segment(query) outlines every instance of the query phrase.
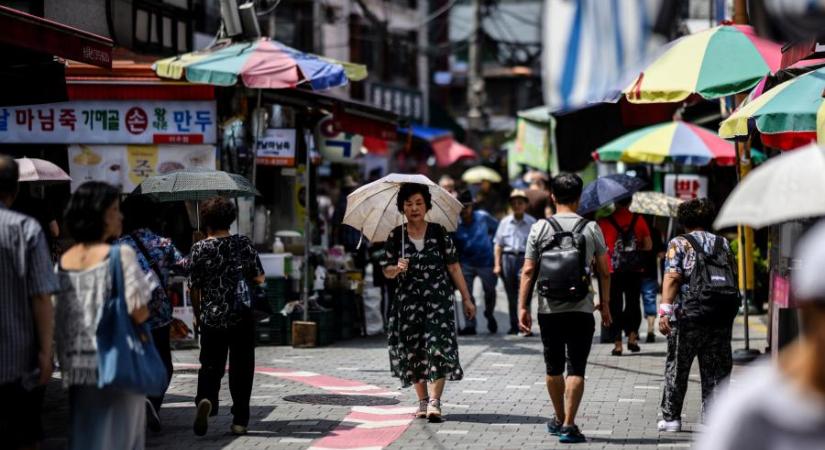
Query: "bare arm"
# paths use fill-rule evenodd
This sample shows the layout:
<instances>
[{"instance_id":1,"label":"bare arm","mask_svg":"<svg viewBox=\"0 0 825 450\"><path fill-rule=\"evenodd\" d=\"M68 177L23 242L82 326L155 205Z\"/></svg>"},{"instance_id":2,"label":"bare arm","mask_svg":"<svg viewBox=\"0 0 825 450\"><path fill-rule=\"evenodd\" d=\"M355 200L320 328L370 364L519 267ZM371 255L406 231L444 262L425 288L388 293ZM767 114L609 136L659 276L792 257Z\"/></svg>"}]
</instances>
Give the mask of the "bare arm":
<instances>
[{"instance_id":1,"label":"bare arm","mask_svg":"<svg viewBox=\"0 0 825 450\"><path fill-rule=\"evenodd\" d=\"M194 323L196 329L198 324L198 319L200 315L200 311L201 293L200 289L196 288L190 289L190 298L192 305L193 309Z\"/></svg>"},{"instance_id":2,"label":"bare arm","mask_svg":"<svg viewBox=\"0 0 825 450\"><path fill-rule=\"evenodd\" d=\"M609 263L607 254L604 254L596 256L596 266L598 273L600 289L599 295L600 299L599 308L603 324L608 327L612 322L612 317L610 311L610 278Z\"/></svg>"},{"instance_id":3,"label":"bare arm","mask_svg":"<svg viewBox=\"0 0 825 450\"><path fill-rule=\"evenodd\" d=\"M674 272L668 272L663 275L662 300L661 311L672 311L672 305L675 303L682 280L681 274ZM659 326L660 332L664 335L668 335L671 329L669 317L669 313L666 317L662 317L659 321Z\"/></svg>"},{"instance_id":4,"label":"bare arm","mask_svg":"<svg viewBox=\"0 0 825 450\"><path fill-rule=\"evenodd\" d=\"M41 294L31 297L32 307L39 346L38 356L39 366L41 371L40 376L40 384L46 384L49 380L51 376L53 368L53 348L52 348L54 328L54 308L49 294Z\"/></svg>"},{"instance_id":5,"label":"bare arm","mask_svg":"<svg viewBox=\"0 0 825 450\"><path fill-rule=\"evenodd\" d=\"M520 285L518 303L519 326L524 333L530 332L532 327L532 318L527 310L527 306L532 296L533 289L537 273L535 260L526 257L521 273Z\"/></svg>"},{"instance_id":6,"label":"bare arm","mask_svg":"<svg viewBox=\"0 0 825 450\"><path fill-rule=\"evenodd\" d=\"M640 245L640 251L651 251L653 247L653 245L652 238L648 235L643 238Z\"/></svg>"},{"instance_id":7,"label":"bare arm","mask_svg":"<svg viewBox=\"0 0 825 450\"><path fill-rule=\"evenodd\" d=\"M132 319L135 324L140 324L144 322L149 319L150 315L149 311L148 306L144 305L133 310L131 314Z\"/></svg>"},{"instance_id":8,"label":"bare arm","mask_svg":"<svg viewBox=\"0 0 825 450\"><path fill-rule=\"evenodd\" d=\"M400 267L397 265L388 265L383 268L382 271L385 277L389 279L393 279L397 277L402 271Z\"/></svg>"},{"instance_id":9,"label":"bare arm","mask_svg":"<svg viewBox=\"0 0 825 450\"><path fill-rule=\"evenodd\" d=\"M501 245L495 244L494 247L494 272L497 276L501 273L502 263L502 257L503 249Z\"/></svg>"}]
</instances>

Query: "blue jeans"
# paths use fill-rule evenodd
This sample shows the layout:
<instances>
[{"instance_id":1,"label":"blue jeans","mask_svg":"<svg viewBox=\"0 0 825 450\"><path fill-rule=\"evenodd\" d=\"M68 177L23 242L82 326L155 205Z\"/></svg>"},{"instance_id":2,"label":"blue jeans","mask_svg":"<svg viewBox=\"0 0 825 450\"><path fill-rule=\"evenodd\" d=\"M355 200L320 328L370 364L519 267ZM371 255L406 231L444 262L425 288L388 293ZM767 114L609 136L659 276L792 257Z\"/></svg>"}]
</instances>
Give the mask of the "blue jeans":
<instances>
[{"instance_id":1,"label":"blue jeans","mask_svg":"<svg viewBox=\"0 0 825 450\"><path fill-rule=\"evenodd\" d=\"M642 279L641 289L644 314L646 317L655 316L657 315L657 297L659 289L658 280L655 278L646 277Z\"/></svg>"},{"instance_id":2,"label":"blue jeans","mask_svg":"<svg viewBox=\"0 0 825 450\"><path fill-rule=\"evenodd\" d=\"M467 287L470 292L473 303L477 303L472 295L473 287L473 282L477 276L481 279L484 295L485 310L484 315L489 321L493 315L495 310L496 294L495 287L496 289L497 278L494 273L492 267L476 267L465 264L461 264L463 274ZM472 320L465 320L465 327L475 328L477 323L474 317Z\"/></svg>"}]
</instances>

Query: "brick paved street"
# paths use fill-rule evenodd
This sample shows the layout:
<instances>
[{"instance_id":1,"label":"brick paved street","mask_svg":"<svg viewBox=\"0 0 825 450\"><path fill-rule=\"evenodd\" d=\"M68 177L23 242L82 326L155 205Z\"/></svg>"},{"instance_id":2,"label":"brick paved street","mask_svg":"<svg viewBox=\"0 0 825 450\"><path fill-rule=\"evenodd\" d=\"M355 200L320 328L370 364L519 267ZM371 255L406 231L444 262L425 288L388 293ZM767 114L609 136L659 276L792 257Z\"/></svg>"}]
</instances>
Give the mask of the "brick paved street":
<instances>
[{"instance_id":1,"label":"brick paved street","mask_svg":"<svg viewBox=\"0 0 825 450\"><path fill-rule=\"evenodd\" d=\"M346 416L363 417L361 413L384 414L381 409L359 407L355 405L397 405L386 414L409 411L416 401L412 390L398 390L398 383L389 374L384 337L360 338L317 349L297 350L290 347L258 347L249 436L235 438L229 434L231 402L224 377L219 416L213 419L206 437L194 437L191 427L194 411L197 353L191 349L173 353L178 366L162 412L164 430L158 434L149 432L146 447L156 449L201 448L261 448L296 449L329 447L350 439L347 449L355 447L354 435L391 443L389 449L432 449L453 448L472 449L567 448L546 432L544 423L552 412L543 382L544 368L539 337L525 338L485 334L460 340L465 380L447 384L444 400L447 420L440 424L412 421L398 415L386 416L397 420L377 424L369 420L341 422ZM665 341L658 335L656 344L642 344L642 353L611 357L611 344L595 344L590 358L585 395L578 422L590 441L576 448L688 448L697 424L699 405L698 366L694 364L685 412L686 432L660 435L656 430L665 351ZM67 406L57 383L49 387L45 418L48 438L46 448L62 448L65 444ZM765 348L765 328L760 318L751 318L754 348ZM506 303L500 295L497 316L500 325L506 323ZM734 333L734 348L742 347L742 322L739 318ZM334 388L323 384L348 383L345 387ZM371 391L383 391L383 395L365 396ZM479 330L486 330L483 318Z\"/></svg>"}]
</instances>

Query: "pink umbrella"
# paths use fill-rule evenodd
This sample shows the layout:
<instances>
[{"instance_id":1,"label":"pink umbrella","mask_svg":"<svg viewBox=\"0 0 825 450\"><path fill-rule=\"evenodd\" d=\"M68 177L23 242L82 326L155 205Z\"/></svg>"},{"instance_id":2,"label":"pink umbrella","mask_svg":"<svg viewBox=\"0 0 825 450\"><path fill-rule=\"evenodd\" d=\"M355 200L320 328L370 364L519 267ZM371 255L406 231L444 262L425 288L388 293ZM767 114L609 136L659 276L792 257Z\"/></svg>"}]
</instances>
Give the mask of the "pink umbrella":
<instances>
[{"instance_id":1,"label":"pink umbrella","mask_svg":"<svg viewBox=\"0 0 825 450\"><path fill-rule=\"evenodd\" d=\"M42 159L24 158L15 159L19 167L19 177L18 181L23 182L38 182L45 183L71 181L71 177L59 167L51 162Z\"/></svg>"}]
</instances>

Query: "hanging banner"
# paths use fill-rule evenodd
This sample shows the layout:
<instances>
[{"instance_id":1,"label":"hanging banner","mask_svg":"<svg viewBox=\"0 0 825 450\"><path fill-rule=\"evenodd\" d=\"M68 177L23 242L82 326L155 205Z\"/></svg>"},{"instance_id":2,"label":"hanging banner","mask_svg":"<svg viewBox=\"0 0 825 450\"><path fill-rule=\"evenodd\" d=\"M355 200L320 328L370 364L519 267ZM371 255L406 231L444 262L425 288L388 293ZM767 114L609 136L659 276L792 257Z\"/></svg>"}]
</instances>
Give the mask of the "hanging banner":
<instances>
[{"instance_id":1,"label":"hanging banner","mask_svg":"<svg viewBox=\"0 0 825 450\"><path fill-rule=\"evenodd\" d=\"M216 105L214 101L97 101L76 101L0 108L0 143L46 143L69 144L73 143L94 144L216 144Z\"/></svg>"},{"instance_id":2,"label":"hanging banner","mask_svg":"<svg viewBox=\"0 0 825 450\"><path fill-rule=\"evenodd\" d=\"M76 190L79 185L87 181L104 181L117 187L124 193L132 192L136 186L148 177L172 172L177 170L198 168L205 169L215 169L215 146L204 145L70 145L68 149L69 165L69 173L72 178L71 191Z\"/></svg>"},{"instance_id":3,"label":"hanging banner","mask_svg":"<svg viewBox=\"0 0 825 450\"><path fill-rule=\"evenodd\" d=\"M255 145L257 160L257 164L261 165L276 166L284 166L291 167L295 165L296 145L296 129L277 129L271 128L266 130L264 136L258 139Z\"/></svg>"},{"instance_id":4,"label":"hanging banner","mask_svg":"<svg viewBox=\"0 0 825 450\"><path fill-rule=\"evenodd\" d=\"M315 129L315 142L320 153L325 160L336 163L349 164L356 164L356 158L360 155L364 140L363 136L356 134L336 131L334 124L333 116L330 115L319 121Z\"/></svg>"},{"instance_id":5,"label":"hanging banner","mask_svg":"<svg viewBox=\"0 0 825 450\"><path fill-rule=\"evenodd\" d=\"M686 174L666 174L664 182L664 186L665 194L671 196L684 200L689 200L707 197L708 193L708 178L700 175Z\"/></svg>"}]
</instances>

